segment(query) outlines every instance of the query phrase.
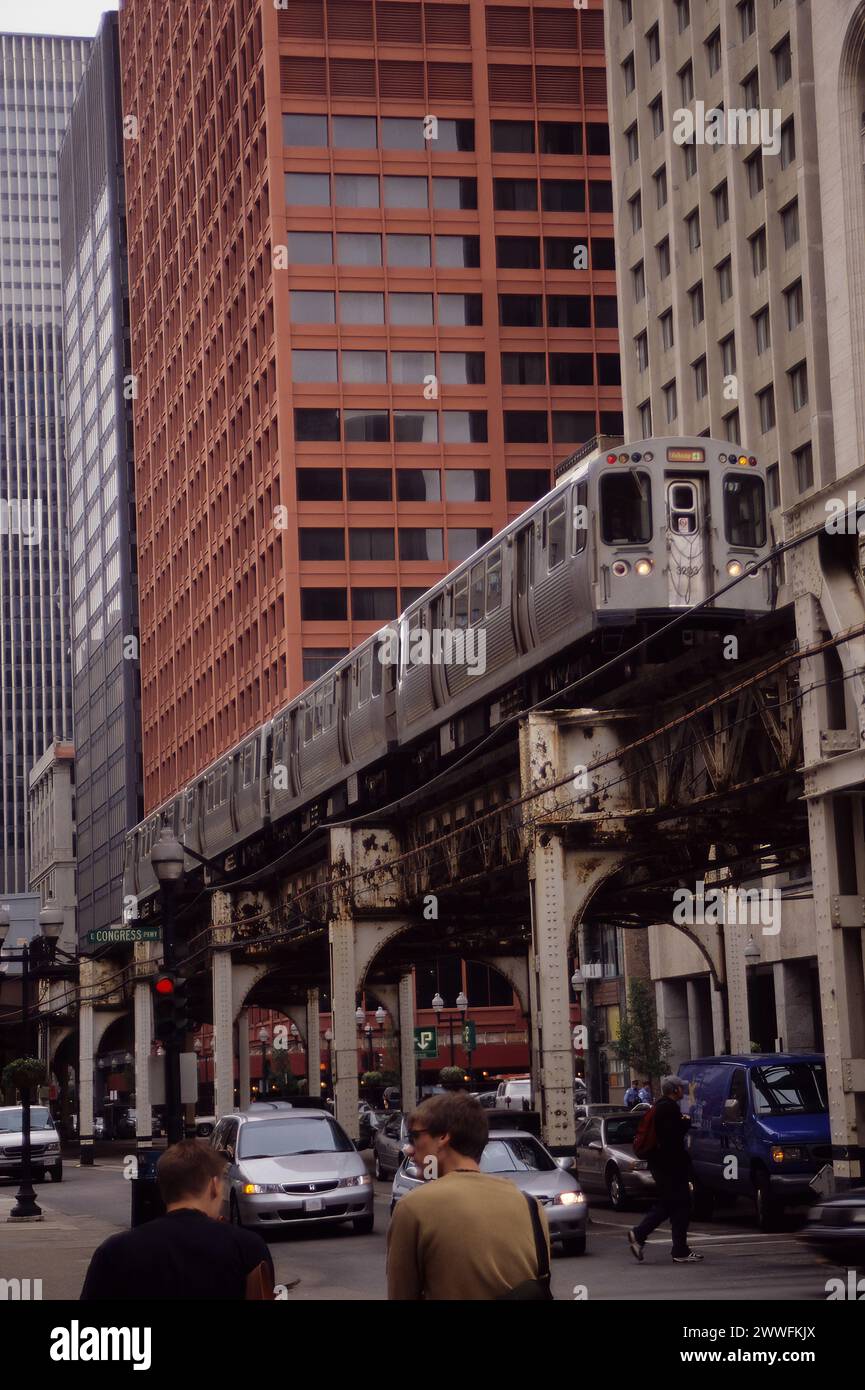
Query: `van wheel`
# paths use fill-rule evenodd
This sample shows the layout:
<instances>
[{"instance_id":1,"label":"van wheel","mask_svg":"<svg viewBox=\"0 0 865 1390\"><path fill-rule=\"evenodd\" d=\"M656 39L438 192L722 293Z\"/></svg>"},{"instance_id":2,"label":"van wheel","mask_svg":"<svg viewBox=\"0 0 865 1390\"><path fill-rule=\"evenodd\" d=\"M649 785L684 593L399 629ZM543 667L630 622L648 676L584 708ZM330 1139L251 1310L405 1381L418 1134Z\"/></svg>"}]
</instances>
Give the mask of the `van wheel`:
<instances>
[{"instance_id":1,"label":"van wheel","mask_svg":"<svg viewBox=\"0 0 865 1390\"><path fill-rule=\"evenodd\" d=\"M763 1170L757 1170L754 1177L755 1191L755 1201L757 1220L760 1231L771 1232L777 1229L781 1212L781 1207L771 1196L770 1180L767 1173Z\"/></svg>"},{"instance_id":2,"label":"van wheel","mask_svg":"<svg viewBox=\"0 0 865 1390\"><path fill-rule=\"evenodd\" d=\"M625 1211L629 1205L619 1169L614 1165L607 1171L607 1189L610 1202L615 1211Z\"/></svg>"}]
</instances>

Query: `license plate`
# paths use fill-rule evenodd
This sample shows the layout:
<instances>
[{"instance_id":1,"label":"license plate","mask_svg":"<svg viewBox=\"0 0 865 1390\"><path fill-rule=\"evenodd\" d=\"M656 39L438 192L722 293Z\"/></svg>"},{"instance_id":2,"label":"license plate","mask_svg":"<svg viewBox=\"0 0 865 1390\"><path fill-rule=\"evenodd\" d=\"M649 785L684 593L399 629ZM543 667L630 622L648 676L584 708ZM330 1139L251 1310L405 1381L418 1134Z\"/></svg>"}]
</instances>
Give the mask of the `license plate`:
<instances>
[{"instance_id":1,"label":"license plate","mask_svg":"<svg viewBox=\"0 0 865 1390\"><path fill-rule=\"evenodd\" d=\"M323 1210L324 1204L323 1199L319 1198L313 1198L304 1200L304 1210L308 1212L314 1212Z\"/></svg>"}]
</instances>

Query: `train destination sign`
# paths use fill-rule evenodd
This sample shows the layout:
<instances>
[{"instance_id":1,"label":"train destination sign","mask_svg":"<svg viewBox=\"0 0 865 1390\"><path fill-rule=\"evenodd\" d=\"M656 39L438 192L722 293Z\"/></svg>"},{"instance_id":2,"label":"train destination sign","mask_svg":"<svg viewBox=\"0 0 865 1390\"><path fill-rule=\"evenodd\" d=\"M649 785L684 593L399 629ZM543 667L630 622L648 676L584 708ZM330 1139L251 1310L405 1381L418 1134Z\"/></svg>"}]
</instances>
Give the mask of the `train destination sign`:
<instances>
[{"instance_id":1,"label":"train destination sign","mask_svg":"<svg viewBox=\"0 0 865 1390\"><path fill-rule=\"evenodd\" d=\"M682 448L674 447L667 449L666 453L667 461L673 463L700 463L705 462L705 448Z\"/></svg>"},{"instance_id":2,"label":"train destination sign","mask_svg":"<svg viewBox=\"0 0 865 1390\"><path fill-rule=\"evenodd\" d=\"M113 928L102 928L89 931L86 936L87 943L91 945L112 944L127 944L142 941L159 941L161 937L161 930L157 927L137 927L124 926Z\"/></svg>"}]
</instances>

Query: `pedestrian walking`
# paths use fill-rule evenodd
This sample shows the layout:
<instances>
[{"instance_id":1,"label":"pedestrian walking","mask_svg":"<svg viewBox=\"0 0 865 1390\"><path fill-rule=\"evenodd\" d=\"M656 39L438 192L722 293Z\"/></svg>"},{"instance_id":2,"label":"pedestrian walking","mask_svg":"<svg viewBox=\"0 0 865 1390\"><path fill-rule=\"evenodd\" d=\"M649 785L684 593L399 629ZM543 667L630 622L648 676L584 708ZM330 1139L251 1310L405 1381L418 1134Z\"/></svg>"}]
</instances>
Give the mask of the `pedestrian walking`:
<instances>
[{"instance_id":1,"label":"pedestrian walking","mask_svg":"<svg viewBox=\"0 0 865 1390\"><path fill-rule=\"evenodd\" d=\"M157 1164L157 1179L167 1214L130 1230L107 1238L92 1255L80 1301L114 1300L273 1299L274 1273L270 1252L260 1235L222 1221L226 1160L209 1145L187 1139L165 1150Z\"/></svg>"},{"instance_id":2,"label":"pedestrian walking","mask_svg":"<svg viewBox=\"0 0 865 1390\"><path fill-rule=\"evenodd\" d=\"M638 1096L638 1102L641 1103L652 1105L654 1101L651 1085L648 1079L639 1089Z\"/></svg>"},{"instance_id":3,"label":"pedestrian walking","mask_svg":"<svg viewBox=\"0 0 865 1390\"><path fill-rule=\"evenodd\" d=\"M407 1151L429 1182L401 1199L394 1211L388 1234L387 1257L388 1298L395 1301L484 1300L514 1299L537 1300L550 1298L550 1242L546 1218L539 1204L506 1179L481 1172L479 1164L489 1133L486 1112L472 1096L460 1092L436 1095L421 1103L409 1116Z\"/></svg>"},{"instance_id":4,"label":"pedestrian walking","mask_svg":"<svg viewBox=\"0 0 865 1390\"><path fill-rule=\"evenodd\" d=\"M646 1159L657 1189L655 1203L639 1225L628 1232L628 1241L634 1257L642 1263L644 1256L644 1245L650 1234L666 1220L670 1221L672 1236L672 1257L675 1263L689 1263L702 1261L704 1257L688 1248L688 1230L690 1214L689 1156L684 1142L691 1119L681 1113L680 1105L687 1083L677 1076L668 1076L662 1080L660 1100L644 1116L634 1140L634 1150L638 1157Z\"/></svg>"},{"instance_id":5,"label":"pedestrian walking","mask_svg":"<svg viewBox=\"0 0 865 1390\"><path fill-rule=\"evenodd\" d=\"M635 1081L633 1081L625 1093L623 1103L626 1108L631 1108L640 1102L640 1091Z\"/></svg>"}]
</instances>

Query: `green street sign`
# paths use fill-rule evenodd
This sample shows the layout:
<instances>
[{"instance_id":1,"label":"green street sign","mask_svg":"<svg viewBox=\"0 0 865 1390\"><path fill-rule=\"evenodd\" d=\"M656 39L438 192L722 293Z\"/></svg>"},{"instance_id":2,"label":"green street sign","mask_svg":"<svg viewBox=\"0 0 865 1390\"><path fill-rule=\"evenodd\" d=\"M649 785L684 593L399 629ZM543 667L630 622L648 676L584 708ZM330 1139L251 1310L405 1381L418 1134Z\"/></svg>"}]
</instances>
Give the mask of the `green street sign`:
<instances>
[{"instance_id":1,"label":"green street sign","mask_svg":"<svg viewBox=\"0 0 865 1390\"><path fill-rule=\"evenodd\" d=\"M121 927L96 929L89 931L86 935L87 944L94 946L105 944L128 944L140 941L161 941L161 929L157 927Z\"/></svg>"},{"instance_id":2,"label":"green street sign","mask_svg":"<svg viewBox=\"0 0 865 1390\"><path fill-rule=\"evenodd\" d=\"M436 1027L421 1028L415 1027L414 1032L414 1041L415 1057L421 1060L428 1059L436 1059L438 1055L438 1035Z\"/></svg>"},{"instance_id":3,"label":"green street sign","mask_svg":"<svg viewBox=\"0 0 865 1390\"><path fill-rule=\"evenodd\" d=\"M465 1050L470 1052L475 1050L477 1041L476 1032L476 1024L472 1021L468 1020L463 1023L462 1028L462 1040Z\"/></svg>"}]
</instances>

